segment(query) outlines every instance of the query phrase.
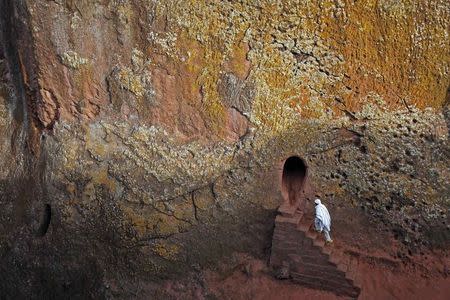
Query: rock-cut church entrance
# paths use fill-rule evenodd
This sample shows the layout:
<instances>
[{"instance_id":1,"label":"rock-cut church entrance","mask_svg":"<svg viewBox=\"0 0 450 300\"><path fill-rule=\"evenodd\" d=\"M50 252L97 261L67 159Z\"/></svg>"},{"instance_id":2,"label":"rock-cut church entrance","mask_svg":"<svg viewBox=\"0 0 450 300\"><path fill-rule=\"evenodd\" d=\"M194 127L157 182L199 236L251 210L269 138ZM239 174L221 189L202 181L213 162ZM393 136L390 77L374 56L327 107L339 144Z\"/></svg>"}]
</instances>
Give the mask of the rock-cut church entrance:
<instances>
[{"instance_id":1,"label":"rock-cut church entrance","mask_svg":"<svg viewBox=\"0 0 450 300\"><path fill-rule=\"evenodd\" d=\"M302 197L301 196L304 186L305 181L307 174L307 167L304 161L300 157L296 156L290 156L285 162L283 167L282 180L282 192L285 202L292 206L296 205L302 207L304 203L298 203Z\"/></svg>"},{"instance_id":2,"label":"rock-cut church entrance","mask_svg":"<svg viewBox=\"0 0 450 300\"><path fill-rule=\"evenodd\" d=\"M284 201L278 209L278 214L275 219L275 226L272 240L270 264L274 271L275 277L279 279L290 279L295 283L319 290L327 290L339 295L357 299L361 291L361 287L355 276L357 271L354 262L339 249L327 247L321 235L314 231L313 226L314 220L313 213L307 209L306 201L310 198L314 191L308 178L308 168L304 160L297 156L291 156L284 163L281 178L281 190Z\"/></svg>"}]
</instances>

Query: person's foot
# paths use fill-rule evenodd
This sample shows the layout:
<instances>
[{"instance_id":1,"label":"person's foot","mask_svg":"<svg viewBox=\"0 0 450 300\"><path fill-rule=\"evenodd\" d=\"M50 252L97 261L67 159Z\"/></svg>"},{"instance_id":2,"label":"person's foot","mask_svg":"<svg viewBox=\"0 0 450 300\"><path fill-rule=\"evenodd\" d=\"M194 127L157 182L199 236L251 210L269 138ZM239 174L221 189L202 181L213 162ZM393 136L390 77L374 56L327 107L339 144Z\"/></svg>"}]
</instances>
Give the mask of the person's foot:
<instances>
[{"instance_id":1,"label":"person's foot","mask_svg":"<svg viewBox=\"0 0 450 300\"><path fill-rule=\"evenodd\" d=\"M326 243L328 244L332 244L333 242L333 240L327 240Z\"/></svg>"}]
</instances>

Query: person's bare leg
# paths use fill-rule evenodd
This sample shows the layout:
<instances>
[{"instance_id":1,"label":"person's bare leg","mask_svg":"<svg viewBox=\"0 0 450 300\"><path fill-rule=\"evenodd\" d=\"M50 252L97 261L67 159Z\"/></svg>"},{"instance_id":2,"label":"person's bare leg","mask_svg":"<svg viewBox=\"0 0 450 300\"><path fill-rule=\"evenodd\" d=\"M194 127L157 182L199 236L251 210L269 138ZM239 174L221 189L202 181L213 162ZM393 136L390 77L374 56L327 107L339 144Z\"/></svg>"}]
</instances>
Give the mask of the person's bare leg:
<instances>
[{"instance_id":1,"label":"person's bare leg","mask_svg":"<svg viewBox=\"0 0 450 300\"><path fill-rule=\"evenodd\" d=\"M326 229L323 230L324 232L325 239L327 243L331 243L334 241L331 239L330 232Z\"/></svg>"}]
</instances>

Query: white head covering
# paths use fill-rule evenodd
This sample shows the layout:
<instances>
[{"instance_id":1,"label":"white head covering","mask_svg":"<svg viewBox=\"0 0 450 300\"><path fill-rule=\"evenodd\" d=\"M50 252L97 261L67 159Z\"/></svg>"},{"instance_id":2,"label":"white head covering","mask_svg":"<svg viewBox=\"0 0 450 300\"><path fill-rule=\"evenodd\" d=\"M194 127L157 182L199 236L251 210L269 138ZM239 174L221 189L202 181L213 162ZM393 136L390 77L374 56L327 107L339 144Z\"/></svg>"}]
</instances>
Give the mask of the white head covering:
<instances>
[{"instance_id":1,"label":"white head covering","mask_svg":"<svg viewBox=\"0 0 450 300\"><path fill-rule=\"evenodd\" d=\"M329 213L325 205L321 204L320 198L319 200L318 197L315 201L316 206L315 207L315 212L316 218L315 222L316 224L316 228L319 230L323 230L323 228L325 228L329 231L331 231L331 218Z\"/></svg>"}]
</instances>

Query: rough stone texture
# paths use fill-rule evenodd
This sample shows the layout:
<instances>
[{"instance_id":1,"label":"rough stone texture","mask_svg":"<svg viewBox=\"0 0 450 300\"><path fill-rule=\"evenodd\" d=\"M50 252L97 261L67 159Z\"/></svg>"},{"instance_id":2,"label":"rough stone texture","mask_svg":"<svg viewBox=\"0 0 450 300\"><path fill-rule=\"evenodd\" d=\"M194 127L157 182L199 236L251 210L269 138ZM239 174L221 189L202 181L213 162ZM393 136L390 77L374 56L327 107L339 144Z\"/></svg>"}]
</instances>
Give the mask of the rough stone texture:
<instances>
[{"instance_id":1,"label":"rough stone texture","mask_svg":"<svg viewBox=\"0 0 450 300\"><path fill-rule=\"evenodd\" d=\"M235 251L248 252L260 257L267 256L276 209L282 201L279 183L279 163L291 155L299 155L306 161L311 182L327 201L337 222L336 231L347 226L348 210L360 213L376 225L387 229L411 251L449 246L449 192L448 96L450 59L448 30L450 17L448 1L432 0L408 1L119 1L9 0L1 2L0 101L0 254L2 258L0 289L8 297L50 297L68 295L75 297L132 297L126 284L172 278L215 263Z\"/></svg>"}]
</instances>

